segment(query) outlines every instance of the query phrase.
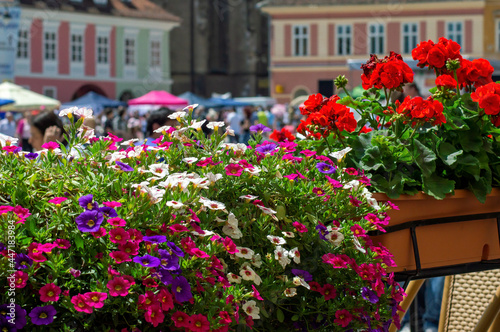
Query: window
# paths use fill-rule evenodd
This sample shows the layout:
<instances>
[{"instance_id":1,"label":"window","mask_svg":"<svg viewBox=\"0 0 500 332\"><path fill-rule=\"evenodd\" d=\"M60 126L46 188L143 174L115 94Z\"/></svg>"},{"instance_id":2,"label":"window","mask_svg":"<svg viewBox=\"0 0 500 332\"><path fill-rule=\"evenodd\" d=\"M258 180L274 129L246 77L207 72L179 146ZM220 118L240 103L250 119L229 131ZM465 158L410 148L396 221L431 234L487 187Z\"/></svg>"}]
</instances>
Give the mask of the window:
<instances>
[{"instance_id":1,"label":"window","mask_svg":"<svg viewBox=\"0 0 500 332\"><path fill-rule=\"evenodd\" d=\"M18 39L17 56L18 59L28 59L29 57L29 30L25 28L20 28L18 35Z\"/></svg>"},{"instance_id":2,"label":"window","mask_svg":"<svg viewBox=\"0 0 500 332\"><path fill-rule=\"evenodd\" d=\"M456 42L461 45L462 45L463 41L463 29L462 22L448 22L447 25L447 32L446 34L448 39L450 39Z\"/></svg>"},{"instance_id":3,"label":"window","mask_svg":"<svg viewBox=\"0 0 500 332\"><path fill-rule=\"evenodd\" d=\"M158 68L156 67L161 67L161 45L160 40L151 40L150 47L150 66L153 67Z\"/></svg>"},{"instance_id":4,"label":"window","mask_svg":"<svg viewBox=\"0 0 500 332\"><path fill-rule=\"evenodd\" d=\"M71 37L71 47L70 45L71 53L71 62L75 62L79 63L83 62L83 35L79 34L72 34Z\"/></svg>"},{"instance_id":5,"label":"window","mask_svg":"<svg viewBox=\"0 0 500 332\"><path fill-rule=\"evenodd\" d=\"M44 34L44 60L51 61L56 61L56 40L57 40L55 31L46 31Z\"/></svg>"},{"instance_id":6,"label":"window","mask_svg":"<svg viewBox=\"0 0 500 332\"><path fill-rule=\"evenodd\" d=\"M309 27L306 25L297 25L293 27L293 56L307 56L309 47Z\"/></svg>"},{"instance_id":7,"label":"window","mask_svg":"<svg viewBox=\"0 0 500 332\"><path fill-rule=\"evenodd\" d=\"M403 47L403 52L404 54L408 54L417 46L418 42L418 24L416 23L406 23L402 25Z\"/></svg>"},{"instance_id":8,"label":"window","mask_svg":"<svg viewBox=\"0 0 500 332\"><path fill-rule=\"evenodd\" d=\"M351 25L338 25L337 28L337 54L340 55L351 55L352 28Z\"/></svg>"},{"instance_id":9,"label":"window","mask_svg":"<svg viewBox=\"0 0 500 332\"><path fill-rule=\"evenodd\" d=\"M135 39L130 38L126 38L125 41L125 65L128 66L135 66Z\"/></svg>"},{"instance_id":10,"label":"window","mask_svg":"<svg viewBox=\"0 0 500 332\"><path fill-rule=\"evenodd\" d=\"M44 86L43 89L43 95L44 95L51 98L57 98L57 88L53 86Z\"/></svg>"},{"instance_id":11,"label":"window","mask_svg":"<svg viewBox=\"0 0 500 332\"><path fill-rule=\"evenodd\" d=\"M106 65L109 61L108 56L108 37L106 36L97 36L97 63Z\"/></svg>"},{"instance_id":12,"label":"window","mask_svg":"<svg viewBox=\"0 0 500 332\"><path fill-rule=\"evenodd\" d=\"M370 24L369 27L369 35L368 39L369 43L369 48L370 54L380 54L384 53L385 35L384 29L384 25L382 24Z\"/></svg>"}]
</instances>

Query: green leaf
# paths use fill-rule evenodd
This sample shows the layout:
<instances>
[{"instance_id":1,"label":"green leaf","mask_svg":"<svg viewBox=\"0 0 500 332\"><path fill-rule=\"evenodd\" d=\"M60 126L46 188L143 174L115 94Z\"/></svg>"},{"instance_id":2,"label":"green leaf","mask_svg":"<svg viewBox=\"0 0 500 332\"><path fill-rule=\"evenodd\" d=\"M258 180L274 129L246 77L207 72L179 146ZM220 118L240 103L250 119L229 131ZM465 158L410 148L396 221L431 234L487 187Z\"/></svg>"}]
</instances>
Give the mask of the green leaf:
<instances>
[{"instance_id":1,"label":"green leaf","mask_svg":"<svg viewBox=\"0 0 500 332\"><path fill-rule=\"evenodd\" d=\"M282 323L284 320L284 314L280 308L278 308L277 311L277 318L280 323Z\"/></svg>"},{"instance_id":2,"label":"green leaf","mask_svg":"<svg viewBox=\"0 0 500 332\"><path fill-rule=\"evenodd\" d=\"M297 315L293 315L291 319L293 321L298 321L299 320L299 316Z\"/></svg>"},{"instance_id":3,"label":"green leaf","mask_svg":"<svg viewBox=\"0 0 500 332\"><path fill-rule=\"evenodd\" d=\"M31 187L36 180L37 178L37 174L39 173L34 173L30 178L30 185Z\"/></svg>"},{"instance_id":4,"label":"green leaf","mask_svg":"<svg viewBox=\"0 0 500 332\"><path fill-rule=\"evenodd\" d=\"M416 163L422 171L424 176L428 176L435 172L436 166L435 160L437 158L434 152L419 141L415 139L414 143L417 154L415 158Z\"/></svg>"},{"instance_id":5,"label":"green leaf","mask_svg":"<svg viewBox=\"0 0 500 332\"><path fill-rule=\"evenodd\" d=\"M481 149L483 144L482 143L481 133L479 129L477 128L471 128L471 130L461 132L459 136L459 141L463 149L468 152L469 151L479 152Z\"/></svg>"},{"instance_id":6,"label":"green leaf","mask_svg":"<svg viewBox=\"0 0 500 332\"><path fill-rule=\"evenodd\" d=\"M276 208L277 213L276 215L279 220L281 220L285 219L286 215L286 208L284 206L280 205Z\"/></svg>"},{"instance_id":7,"label":"green leaf","mask_svg":"<svg viewBox=\"0 0 500 332\"><path fill-rule=\"evenodd\" d=\"M382 162L382 156L380 150L378 146L374 146L366 150L365 155L362 159L362 165L363 169L368 170L376 170L383 166Z\"/></svg>"},{"instance_id":8,"label":"green leaf","mask_svg":"<svg viewBox=\"0 0 500 332\"><path fill-rule=\"evenodd\" d=\"M76 246L79 249L83 249L84 247L84 241L80 234L78 233L77 233L74 238Z\"/></svg>"},{"instance_id":9,"label":"green leaf","mask_svg":"<svg viewBox=\"0 0 500 332\"><path fill-rule=\"evenodd\" d=\"M453 192L455 185L455 181L450 180L440 177L435 174L428 176L422 176L423 184L423 191L427 194L436 198L437 199L444 199L446 195Z\"/></svg>"},{"instance_id":10,"label":"green leaf","mask_svg":"<svg viewBox=\"0 0 500 332\"><path fill-rule=\"evenodd\" d=\"M25 222L26 227L29 232L34 236L36 234L36 230L35 223L36 223L35 218L28 218Z\"/></svg>"},{"instance_id":11,"label":"green leaf","mask_svg":"<svg viewBox=\"0 0 500 332\"><path fill-rule=\"evenodd\" d=\"M457 150L452 144L445 142L444 142L439 145L439 148L438 153L441 159L446 165L450 166L454 165L457 161L458 156L462 155L463 154L463 150Z\"/></svg>"}]
</instances>

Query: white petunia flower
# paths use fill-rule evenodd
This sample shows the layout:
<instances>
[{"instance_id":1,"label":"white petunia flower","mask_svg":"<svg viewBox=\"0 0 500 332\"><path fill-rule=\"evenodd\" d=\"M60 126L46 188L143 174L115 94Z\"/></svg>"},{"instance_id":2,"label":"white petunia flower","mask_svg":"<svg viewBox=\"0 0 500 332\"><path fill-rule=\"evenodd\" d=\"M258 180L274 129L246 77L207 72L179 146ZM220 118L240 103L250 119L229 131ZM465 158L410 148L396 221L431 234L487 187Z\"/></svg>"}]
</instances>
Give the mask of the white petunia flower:
<instances>
[{"instance_id":1,"label":"white petunia flower","mask_svg":"<svg viewBox=\"0 0 500 332\"><path fill-rule=\"evenodd\" d=\"M183 111L177 111L179 112L175 112L169 115L168 118L175 120L176 119L183 118L188 115L187 114L187 113Z\"/></svg>"},{"instance_id":2,"label":"white petunia flower","mask_svg":"<svg viewBox=\"0 0 500 332\"><path fill-rule=\"evenodd\" d=\"M358 238L357 237L353 237L352 239L353 243L354 244L356 249L359 251L364 254L366 253L366 249L362 247L362 245L360 243Z\"/></svg>"},{"instance_id":3,"label":"white petunia flower","mask_svg":"<svg viewBox=\"0 0 500 332\"><path fill-rule=\"evenodd\" d=\"M166 205L170 207L173 207L175 209L179 209L183 207L184 206L185 206L182 202L176 201L167 201Z\"/></svg>"},{"instance_id":4,"label":"white petunia flower","mask_svg":"<svg viewBox=\"0 0 500 332\"><path fill-rule=\"evenodd\" d=\"M277 246L274 252L275 254L275 259L278 260L278 261L283 268L285 268L289 263L290 265L291 261L288 257L289 256L288 251L281 247L282 246Z\"/></svg>"},{"instance_id":5,"label":"white petunia flower","mask_svg":"<svg viewBox=\"0 0 500 332\"><path fill-rule=\"evenodd\" d=\"M241 199L248 200L253 200L257 198L258 198L258 196L250 195L246 195L238 197Z\"/></svg>"},{"instance_id":6,"label":"white petunia flower","mask_svg":"<svg viewBox=\"0 0 500 332\"><path fill-rule=\"evenodd\" d=\"M275 245L281 245L286 243L286 240L284 238L276 236L268 235L267 238L269 241Z\"/></svg>"},{"instance_id":7,"label":"white petunia flower","mask_svg":"<svg viewBox=\"0 0 500 332\"><path fill-rule=\"evenodd\" d=\"M277 213L277 212L271 209L260 205L255 205L260 209L261 209L263 213L270 215L273 215Z\"/></svg>"},{"instance_id":8,"label":"white petunia flower","mask_svg":"<svg viewBox=\"0 0 500 332\"><path fill-rule=\"evenodd\" d=\"M226 134L229 136L235 136L235 134L234 130L229 127L227 127L226 130Z\"/></svg>"},{"instance_id":9,"label":"white petunia flower","mask_svg":"<svg viewBox=\"0 0 500 332\"><path fill-rule=\"evenodd\" d=\"M243 235L241 231L239 228L231 226L232 225L224 225L222 229L223 233L233 239L240 239Z\"/></svg>"},{"instance_id":10,"label":"white petunia flower","mask_svg":"<svg viewBox=\"0 0 500 332\"><path fill-rule=\"evenodd\" d=\"M189 127L194 129L197 130L201 130L203 125L206 121L207 120L202 120L200 121L194 121Z\"/></svg>"},{"instance_id":11,"label":"white petunia flower","mask_svg":"<svg viewBox=\"0 0 500 332\"><path fill-rule=\"evenodd\" d=\"M242 308L248 316L252 317L252 319L260 319L259 313L260 311L259 307L256 306L256 301L252 300L248 301L242 306Z\"/></svg>"},{"instance_id":12,"label":"white petunia flower","mask_svg":"<svg viewBox=\"0 0 500 332\"><path fill-rule=\"evenodd\" d=\"M207 200L208 201L204 201L203 204L205 206L211 210L223 210L225 209L225 205L223 203L215 201Z\"/></svg>"},{"instance_id":13,"label":"white petunia flower","mask_svg":"<svg viewBox=\"0 0 500 332\"><path fill-rule=\"evenodd\" d=\"M262 265L261 255L259 254L254 254L251 259L251 264L258 268Z\"/></svg>"},{"instance_id":14,"label":"white petunia flower","mask_svg":"<svg viewBox=\"0 0 500 332\"><path fill-rule=\"evenodd\" d=\"M295 276L292 281L294 285L298 286L302 286L308 289L310 289L310 285L302 278L298 276Z\"/></svg>"},{"instance_id":15,"label":"white petunia flower","mask_svg":"<svg viewBox=\"0 0 500 332\"><path fill-rule=\"evenodd\" d=\"M228 219L227 221L228 225L232 226L233 227L238 227L238 221L233 213L232 212L228 215Z\"/></svg>"},{"instance_id":16,"label":"white petunia flower","mask_svg":"<svg viewBox=\"0 0 500 332\"><path fill-rule=\"evenodd\" d=\"M300 264L300 253L297 247L295 247L288 252L289 256L289 257L293 259L295 263Z\"/></svg>"},{"instance_id":17,"label":"white petunia flower","mask_svg":"<svg viewBox=\"0 0 500 332\"><path fill-rule=\"evenodd\" d=\"M260 285L261 281L261 279L252 268L248 265L244 265L240 271L240 274L244 280L248 280L253 281L256 285Z\"/></svg>"},{"instance_id":18,"label":"white petunia flower","mask_svg":"<svg viewBox=\"0 0 500 332\"><path fill-rule=\"evenodd\" d=\"M248 248L244 247L238 247L237 245L236 249L238 249L238 252L235 253L235 256L247 259L251 259L254 254L254 251Z\"/></svg>"},{"instance_id":19,"label":"white petunia flower","mask_svg":"<svg viewBox=\"0 0 500 332\"><path fill-rule=\"evenodd\" d=\"M210 172L206 174L207 179L209 180L211 184L215 183L223 177L223 175L219 173L218 174L214 174Z\"/></svg>"},{"instance_id":20,"label":"white petunia flower","mask_svg":"<svg viewBox=\"0 0 500 332\"><path fill-rule=\"evenodd\" d=\"M157 129L153 131L156 133L162 133L164 134L171 128L173 127L167 125L165 126L160 127Z\"/></svg>"},{"instance_id":21,"label":"white petunia flower","mask_svg":"<svg viewBox=\"0 0 500 332\"><path fill-rule=\"evenodd\" d=\"M82 118L87 119L93 118L93 113L92 109L87 108L83 107L84 108L79 108L76 110L74 112L75 115Z\"/></svg>"},{"instance_id":22,"label":"white petunia flower","mask_svg":"<svg viewBox=\"0 0 500 332\"><path fill-rule=\"evenodd\" d=\"M169 174L169 165L167 164L159 163L157 164L153 164L148 167L150 173L151 173L156 176L155 177L159 179L163 178Z\"/></svg>"},{"instance_id":23,"label":"white petunia flower","mask_svg":"<svg viewBox=\"0 0 500 332\"><path fill-rule=\"evenodd\" d=\"M5 146L16 145L18 142L18 138L11 137L7 135L1 134L0 132L0 145Z\"/></svg>"},{"instance_id":24,"label":"white petunia flower","mask_svg":"<svg viewBox=\"0 0 500 332\"><path fill-rule=\"evenodd\" d=\"M353 149L350 147L348 147L342 150L333 152L328 155L336 159L340 162L344 157L347 153L348 153Z\"/></svg>"},{"instance_id":25,"label":"white petunia flower","mask_svg":"<svg viewBox=\"0 0 500 332\"><path fill-rule=\"evenodd\" d=\"M222 127L226 124L223 122L213 121L208 123L207 128L214 130L219 129L217 128Z\"/></svg>"},{"instance_id":26,"label":"white petunia flower","mask_svg":"<svg viewBox=\"0 0 500 332\"><path fill-rule=\"evenodd\" d=\"M191 165L192 164L197 161L198 161L198 158L194 157L190 157L186 158L183 158L182 161L187 163Z\"/></svg>"},{"instance_id":27,"label":"white petunia flower","mask_svg":"<svg viewBox=\"0 0 500 332\"><path fill-rule=\"evenodd\" d=\"M361 183L357 180L352 180L345 184L343 188L347 190L347 189L351 189L356 190L359 188L360 184Z\"/></svg>"},{"instance_id":28,"label":"white petunia flower","mask_svg":"<svg viewBox=\"0 0 500 332\"><path fill-rule=\"evenodd\" d=\"M285 236L283 237L294 238L295 236L296 235L292 232L286 231L287 232L283 231L282 234Z\"/></svg>"},{"instance_id":29,"label":"white petunia flower","mask_svg":"<svg viewBox=\"0 0 500 332\"><path fill-rule=\"evenodd\" d=\"M336 228L337 227L333 228L330 226L327 227L328 234L325 235L325 238L331 243L335 246L339 246L342 242L344 240L344 236L343 233L340 232L340 229Z\"/></svg>"},{"instance_id":30,"label":"white petunia flower","mask_svg":"<svg viewBox=\"0 0 500 332\"><path fill-rule=\"evenodd\" d=\"M285 288L284 295L287 297L292 297L296 295L297 295L297 289L295 288L287 288L286 290Z\"/></svg>"},{"instance_id":31,"label":"white petunia flower","mask_svg":"<svg viewBox=\"0 0 500 332\"><path fill-rule=\"evenodd\" d=\"M233 273L228 273L227 276L228 280L230 283L234 283L241 284L241 277Z\"/></svg>"},{"instance_id":32,"label":"white petunia flower","mask_svg":"<svg viewBox=\"0 0 500 332\"><path fill-rule=\"evenodd\" d=\"M74 107L67 108L60 111L59 114L60 117L67 116L69 115L67 114L73 114L77 109L78 111L78 107L74 106Z\"/></svg>"}]
</instances>

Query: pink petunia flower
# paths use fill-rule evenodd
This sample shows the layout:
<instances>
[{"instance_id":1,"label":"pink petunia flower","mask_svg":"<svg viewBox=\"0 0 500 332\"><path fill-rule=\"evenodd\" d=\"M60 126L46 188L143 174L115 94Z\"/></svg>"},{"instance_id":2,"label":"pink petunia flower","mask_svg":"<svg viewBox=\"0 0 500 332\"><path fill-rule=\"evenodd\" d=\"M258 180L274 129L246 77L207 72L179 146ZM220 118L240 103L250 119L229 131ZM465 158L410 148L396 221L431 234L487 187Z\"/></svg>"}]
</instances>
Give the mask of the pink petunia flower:
<instances>
[{"instance_id":1,"label":"pink petunia flower","mask_svg":"<svg viewBox=\"0 0 500 332\"><path fill-rule=\"evenodd\" d=\"M126 221L118 217L113 217L115 218L111 218L107 219L107 222L111 225L115 227L124 227L126 225Z\"/></svg>"},{"instance_id":2,"label":"pink petunia flower","mask_svg":"<svg viewBox=\"0 0 500 332\"><path fill-rule=\"evenodd\" d=\"M117 207L121 207L122 205L121 203L114 201L111 201L107 202L103 202L102 204L105 206L113 208Z\"/></svg>"},{"instance_id":3,"label":"pink petunia flower","mask_svg":"<svg viewBox=\"0 0 500 332\"><path fill-rule=\"evenodd\" d=\"M130 236L128 232L125 229L121 228L114 228L109 231L109 240L114 243L120 244L124 244L129 240Z\"/></svg>"},{"instance_id":4,"label":"pink petunia flower","mask_svg":"<svg viewBox=\"0 0 500 332\"><path fill-rule=\"evenodd\" d=\"M58 301L61 291L60 287L59 287L53 283L51 283L44 285L39 291L40 296L40 300L43 302L54 301L54 302Z\"/></svg>"},{"instance_id":5,"label":"pink petunia flower","mask_svg":"<svg viewBox=\"0 0 500 332\"><path fill-rule=\"evenodd\" d=\"M67 200L67 198L65 197L56 197L48 201L48 203L55 204L55 205L59 205L63 202Z\"/></svg>"},{"instance_id":6,"label":"pink petunia flower","mask_svg":"<svg viewBox=\"0 0 500 332\"><path fill-rule=\"evenodd\" d=\"M352 320L353 318L352 314L347 310L345 309L341 309L343 310L338 310L335 314L336 319L334 321L336 324L342 327L347 327Z\"/></svg>"},{"instance_id":7,"label":"pink petunia flower","mask_svg":"<svg viewBox=\"0 0 500 332\"><path fill-rule=\"evenodd\" d=\"M243 172L244 168L238 164L231 163L225 167L226 173L226 175L231 176L241 176L242 172Z\"/></svg>"},{"instance_id":8,"label":"pink petunia flower","mask_svg":"<svg viewBox=\"0 0 500 332\"><path fill-rule=\"evenodd\" d=\"M116 263L120 264L125 262L129 262L132 261L132 260L128 254L122 251L113 251L109 253L109 256L113 258L114 259Z\"/></svg>"},{"instance_id":9,"label":"pink petunia flower","mask_svg":"<svg viewBox=\"0 0 500 332\"><path fill-rule=\"evenodd\" d=\"M126 296L128 295L128 291L131 285L131 283L124 277L115 277L107 283L107 287L109 290L109 294L112 296Z\"/></svg>"},{"instance_id":10,"label":"pink petunia flower","mask_svg":"<svg viewBox=\"0 0 500 332\"><path fill-rule=\"evenodd\" d=\"M303 233L308 231L307 227L301 223L296 221L297 222L293 222L292 224L296 229L298 232Z\"/></svg>"},{"instance_id":11,"label":"pink petunia flower","mask_svg":"<svg viewBox=\"0 0 500 332\"><path fill-rule=\"evenodd\" d=\"M86 296L82 294L74 295L71 299L71 303L73 304L76 311L83 312L90 314L93 312L93 307L88 304Z\"/></svg>"},{"instance_id":12,"label":"pink petunia flower","mask_svg":"<svg viewBox=\"0 0 500 332\"><path fill-rule=\"evenodd\" d=\"M104 302L107 298L107 293L99 292L89 292L84 294L86 301L88 305L97 308L101 308L104 306Z\"/></svg>"},{"instance_id":13,"label":"pink petunia flower","mask_svg":"<svg viewBox=\"0 0 500 332\"><path fill-rule=\"evenodd\" d=\"M47 142L42 145L42 148L50 150L55 150L53 149L59 148L59 143L55 142Z\"/></svg>"}]
</instances>

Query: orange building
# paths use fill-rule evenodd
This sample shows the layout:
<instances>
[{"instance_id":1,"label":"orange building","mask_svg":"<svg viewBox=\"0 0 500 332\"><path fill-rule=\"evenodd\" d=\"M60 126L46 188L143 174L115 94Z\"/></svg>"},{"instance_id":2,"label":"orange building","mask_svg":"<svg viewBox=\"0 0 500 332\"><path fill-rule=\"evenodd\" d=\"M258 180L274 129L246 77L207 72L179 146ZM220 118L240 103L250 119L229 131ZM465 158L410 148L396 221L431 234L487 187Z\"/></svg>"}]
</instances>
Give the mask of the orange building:
<instances>
[{"instance_id":1,"label":"orange building","mask_svg":"<svg viewBox=\"0 0 500 332\"><path fill-rule=\"evenodd\" d=\"M319 92L327 96L336 93L332 80L339 75L345 75L349 80L350 89L360 84L360 65L368 60L371 53L382 57L393 51L400 53L416 72L415 81L423 90L433 84L433 74L417 68L411 57L411 51L421 40L430 40L436 41L443 36L454 40L462 46L462 54L469 59L482 57L488 59L495 68L495 74L500 74L500 1L496 0L427 0L421 1L411 0L403 1L381 0L269 0L262 10L270 16L271 26L271 54L270 58L271 94L278 102L285 103L298 96Z\"/></svg>"}]
</instances>

